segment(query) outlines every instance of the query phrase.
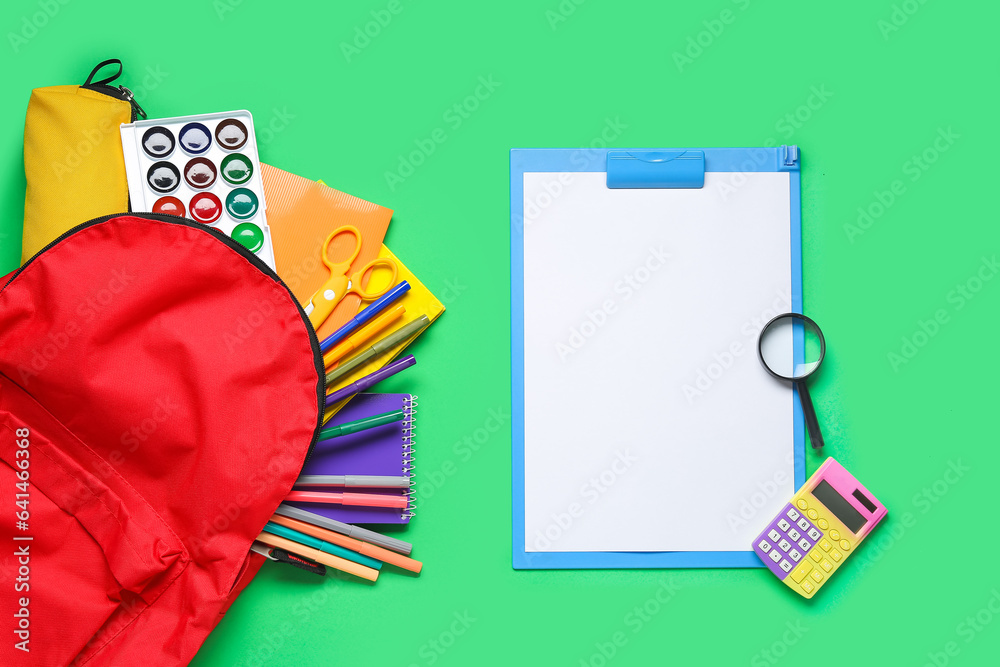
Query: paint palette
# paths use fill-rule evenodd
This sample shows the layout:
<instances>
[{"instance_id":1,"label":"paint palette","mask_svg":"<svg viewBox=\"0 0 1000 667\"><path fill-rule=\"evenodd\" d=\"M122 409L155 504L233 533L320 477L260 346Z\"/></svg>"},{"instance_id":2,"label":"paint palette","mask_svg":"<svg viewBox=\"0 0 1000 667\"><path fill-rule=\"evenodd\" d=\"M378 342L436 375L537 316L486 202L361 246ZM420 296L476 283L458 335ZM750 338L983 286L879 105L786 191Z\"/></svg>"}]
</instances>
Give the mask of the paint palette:
<instances>
[{"instance_id":1,"label":"paint palette","mask_svg":"<svg viewBox=\"0 0 1000 667\"><path fill-rule=\"evenodd\" d=\"M275 266L271 236L266 221L264 196L252 116L248 110L141 121L120 126L131 206L132 210L184 216L222 231L253 252L274 270Z\"/></svg>"}]
</instances>

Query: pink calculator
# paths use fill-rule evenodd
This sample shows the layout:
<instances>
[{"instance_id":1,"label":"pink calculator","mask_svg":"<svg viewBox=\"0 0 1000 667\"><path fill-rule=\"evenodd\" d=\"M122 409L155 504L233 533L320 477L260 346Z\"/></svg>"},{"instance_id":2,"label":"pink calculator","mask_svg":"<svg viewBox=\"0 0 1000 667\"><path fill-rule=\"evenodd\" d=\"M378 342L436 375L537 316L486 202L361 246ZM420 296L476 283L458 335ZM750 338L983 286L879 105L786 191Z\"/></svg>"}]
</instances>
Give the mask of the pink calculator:
<instances>
[{"instance_id":1,"label":"pink calculator","mask_svg":"<svg viewBox=\"0 0 1000 667\"><path fill-rule=\"evenodd\" d=\"M771 523L755 540L754 550L771 571L787 585L804 597L811 598L887 514L887 509L850 473L832 458L827 458L817 471L812 475Z\"/></svg>"}]
</instances>

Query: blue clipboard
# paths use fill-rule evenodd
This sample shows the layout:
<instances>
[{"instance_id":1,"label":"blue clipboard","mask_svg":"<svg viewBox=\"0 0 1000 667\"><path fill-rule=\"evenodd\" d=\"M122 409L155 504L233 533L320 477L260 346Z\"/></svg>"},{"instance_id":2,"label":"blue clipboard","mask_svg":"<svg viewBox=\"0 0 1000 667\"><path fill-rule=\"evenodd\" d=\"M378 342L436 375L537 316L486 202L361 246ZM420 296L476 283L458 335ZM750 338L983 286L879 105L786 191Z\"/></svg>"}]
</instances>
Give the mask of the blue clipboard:
<instances>
[{"instance_id":1,"label":"blue clipboard","mask_svg":"<svg viewBox=\"0 0 1000 667\"><path fill-rule=\"evenodd\" d=\"M791 299L793 312L802 312L800 161L797 146L756 148L654 149L512 149L510 153L511 190L511 330L512 434L512 531L513 565L515 569L686 568L734 568L765 567L747 543L746 551L596 552L527 552L525 546L524 280L524 173L529 172L606 172L608 188L703 188L705 172L788 172L791 228ZM794 489L799 489L805 481L805 429L801 405L796 394L793 401Z\"/></svg>"}]
</instances>

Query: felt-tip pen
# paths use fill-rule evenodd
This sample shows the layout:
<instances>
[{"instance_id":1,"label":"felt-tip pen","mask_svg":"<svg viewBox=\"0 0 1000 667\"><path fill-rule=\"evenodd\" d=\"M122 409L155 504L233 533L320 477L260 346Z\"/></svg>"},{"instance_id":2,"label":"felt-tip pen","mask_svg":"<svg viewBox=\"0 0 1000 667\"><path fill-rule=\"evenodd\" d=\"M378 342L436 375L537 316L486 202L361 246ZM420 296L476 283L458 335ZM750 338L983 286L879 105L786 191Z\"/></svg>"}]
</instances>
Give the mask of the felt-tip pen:
<instances>
[{"instance_id":1,"label":"felt-tip pen","mask_svg":"<svg viewBox=\"0 0 1000 667\"><path fill-rule=\"evenodd\" d=\"M349 359L339 366L327 373L326 379L327 387L335 384L337 380L345 376L368 361L393 348L413 336L417 335L430 324L430 319L426 314L421 316L380 340L362 352Z\"/></svg>"}]
</instances>

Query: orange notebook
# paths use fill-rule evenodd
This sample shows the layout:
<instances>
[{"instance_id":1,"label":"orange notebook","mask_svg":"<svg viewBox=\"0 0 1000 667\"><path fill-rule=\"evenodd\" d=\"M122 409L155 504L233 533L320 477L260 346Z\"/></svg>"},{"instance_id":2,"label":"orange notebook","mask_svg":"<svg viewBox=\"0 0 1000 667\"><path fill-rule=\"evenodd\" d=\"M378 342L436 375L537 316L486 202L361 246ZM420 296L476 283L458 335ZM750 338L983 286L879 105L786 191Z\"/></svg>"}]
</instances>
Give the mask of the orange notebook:
<instances>
[{"instance_id":1,"label":"orange notebook","mask_svg":"<svg viewBox=\"0 0 1000 667\"><path fill-rule=\"evenodd\" d=\"M277 272L303 307L329 277L329 271L321 259L322 246L329 233L340 226L353 224L362 234L362 248L350 269L351 274L379 255L384 237L392 216L392 210L336 190L327 186L262 163L261 172ZM352 293L346 295L316 333L321 340L335 331L357 313L362 304L358 296ZM334 259L348 256L353 249L353 238L344 233L333 240L328 255Z\"/></svg>"}]
</instances>

